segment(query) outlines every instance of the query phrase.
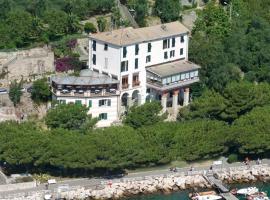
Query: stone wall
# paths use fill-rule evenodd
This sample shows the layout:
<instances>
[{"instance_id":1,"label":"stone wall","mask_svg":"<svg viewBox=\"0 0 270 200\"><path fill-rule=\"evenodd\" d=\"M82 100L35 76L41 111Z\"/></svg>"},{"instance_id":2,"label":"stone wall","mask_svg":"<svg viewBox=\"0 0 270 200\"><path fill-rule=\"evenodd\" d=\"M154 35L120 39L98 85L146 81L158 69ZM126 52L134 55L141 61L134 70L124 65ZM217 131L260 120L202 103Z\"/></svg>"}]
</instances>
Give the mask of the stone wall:
<instances>
[{"instance_id":1,"label":"stone wall","mask_svg":"<svg viewBox=\"0 0 270 200\"><path fill-rule=\"evenodd\" d=\"M54 65L54 54L48 46L43 48L36 48L28 50L24 50L13 52L0 52L0 83L4 86L8 85L10 81L15 80L21 80L21 79L29 81L33 80L49 72L53 72L55 68Z\"/></svg>"}]
</instances>

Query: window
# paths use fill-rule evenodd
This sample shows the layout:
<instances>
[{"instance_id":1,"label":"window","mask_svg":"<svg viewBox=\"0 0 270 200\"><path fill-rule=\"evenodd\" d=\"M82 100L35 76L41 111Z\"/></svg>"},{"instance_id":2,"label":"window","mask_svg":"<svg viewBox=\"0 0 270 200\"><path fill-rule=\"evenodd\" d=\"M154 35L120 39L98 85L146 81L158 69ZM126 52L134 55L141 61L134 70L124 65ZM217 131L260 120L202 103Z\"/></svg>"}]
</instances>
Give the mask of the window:
<instances>
[{"instance_id":1,"label":"window","mask_svg":"<svg viewBox=\"0 0 270 200\"><path fill-rule=\"evenodd\" d=\"M184 80L186 78L185 75L186 74L181 74L181 80Z\"/></svg>"},{"instance_id":2,"label":"window","mask_svg":"<svg viewBox=\"0 0 270 200\"><path fill-rule=\"evenodd\" d=\"M135 58L135 69L138 69L138 58Z\"/></svg>"},{"instance_id":3,"label":"window","mask_svg":"<svg viewBox=\"0 0 270 200\"><path fill-rule=\"evenodd\" d=\"M138 55L139 53L139 45L137 43L135 46L135 55Z\"/></svg>"},{"instance_id":4,"label":"window","mask_svg":"<svg viewBox=\"0 0 270 200\"><path fill-rule=\"evenodd\" d=\"M75 100L75 104L77 105L81 105L82 103L82 101L80 100Z\"/></svg>"},{"instance_id":5,"label":"window","mask_svg":"<svg viewBox=\"0 0 270 200\"><path fill-rule=\"evenodd\" d=\"M88 103L88 107L91 108L92 106L92 100L89 100Z\"/></svg>"},{"instance_id":6,"label":"window","mask_svg":"<svg viewBox=\"0 0 270 200\"><path fill-rule=\"evenodd\" d=\"M108 58L105 58L105 63L104 68L107 69L108 69Z\"/></svg>"},{"instance_id":7,"label":"window","mask_svg":"<svg viewBox=\"0 0 270 200\"><path fill-rule=\"evenodd\" d=\"M92 45L93 51L96 51L96 42L97 41L93 40Z\"/></svg>"},{"instance_id":8,"label":"window","mask_svg":"<svg viewBox=\"0 0 270 200\"><path fill-rule=\"evenodd\" d=\"M59 104L66 104L66 100L59 100Z\"/></svg>"},{"instance_id":9,"label":"window","mask_svg":"<svg viewBox=\"0 0 270 200\"><path fill-rule=\"evenodd\" d=\"M175 38L172 38L172 47L175 47Z\"/></svg>"},{"instance_id":10,"label":"window","mask_svg":"<svg viewBox=\"0 0 270 200\"><path fill-rule=\"evenodd\" d=\"M140 84L139 78L139 74L133 74L133 88L135 86L139 86Z\"/></svg>"},{"instance_id":11,"label":"window","mask_svg":"<svg viewBox=\"0 0 270 200\"><path fill-rule=\"evenodd\" d=\"M165 39L164 41L163 39L163 49L170 48L170 40L169 39Z\"/></svg>"},{"instance_id":12,"label":"window","mask_svg":"<svg viewBox=\"0 0 270 200\"><path fill-rule=\"evenodd\" d=\"M104 106L111 106L111 99L101 99L103 100L99 100L99 107Z\"/></svg>"},{"instance_id":13,"label":"window","mask_svg":"<svg viewBox=\"0 0 270 200\"><path fill-rule=\"evenodd\" d=\"M148 52L151 52L152 44L150 43L148 43Z\"/></svg>"},{"instance_id":14,"label":"window","mask_svg":"<svg viewBox=\"0 0 270 200\"><path fill-rule=\"evenodd\" d=\"M128 76L124 76L123 78L122 76L122 89L127 89L129 87L128 82Z\"/></svg>"},{"instance_id":15,"label":"window","mask_svg":"<svg viewBox=\"0 0 270 200\"><path fill-rule=\"evenodd\" d=\"M181 43L184 43L184 36L181 36L180 39Z\"/></svg>"},{"instance_id":16,"label":"window","mask_svg":"<svg viewBox=\"0 0 270 200\"><path fill-rule=\"evenodd\" d=\"M190 77L190 73L186 73L186 79L189 79Z\"/></svg>"},{"instance_id":17,"label":"window","mask_svg":"<svg viewBox=\"0 0 270 200\"><path fill-rule=\"evenodd\" d=\"M162 78L162 83L164 86L167 82L166 83L166 78L165 78L163 80Z\"/></svg>"},{"instance_id":18,"label":"window","mask_svg":"<svg viewBox=\"0 0 270 200\"><path fill-rule=\"evenodd\" d=\"M180 55L183 55L183 48L181 48L180 51Z\"/></svg>"},{"instance_id":19,"label":"window","mask_svg":"<svg viewBox=\"0 0 270 200\"><path fill-rule=\"evenodd\" d=\"M125 47L123 47L123 58L126 58L127 52L127 48Z\"/></svg>"},{"instance_id":20,"label":"window","mask_svg":"<svg viewBox=\"0 0 270 200\"><path fill-rule=\"evenodd\" d=\"M121 64L121 72L129 71L128 70L128 61L122 61Z\"/></svg>"},{"instance_id":21,"label":"window","mask_svg":"<svg viewBox=\"0 0 270 200\"><path fill-rule=\"evenodd\" d=\"M102 113L100 114L99 115L99 119L102 120L107 120L108 116L107 113Z\"/></svg>"},{"instance_id":22,"label":"window","mask_svg":"<svg viewBox=\"0 0 270 200\"><path fill-rule=\"evenodd\" d=\"M167 77L166 80L167 84L171 83L171 77Z\"/></svg>"},{"instance_id":23,"label":"window","mask_svg":"<svg viewBox=\"0 0 270 200\"><path fill-rule=\"evenodd\" d=\"M146 57L146 63L152 62L151 61L151 56L149 55L147 56Z\"/></svg>"},{"instance_id":24,"label":"window","mask_svg":"<svg viewBox=\"0 0 270 200\"><path fill-rule=\"evenodd\" d=\"M174 57L175 55L175 51L173 50L171 51L170 52L170 58Z\"/></svg>"},{"instance_id":25,"label":"window","mask_svg":"<svg viewBox=\"0 0 270 200\"><path fill-rule=\"evenodd\" d=\"M164 59L167 59L168 57L168 53L166 52L164 52Z\"/></svg>"},{"instance_id":26,"label":"window","mask_svg":"<svg viewBox=\"0 0 270 200\"><path fill-rule=\"evenodd\" d=\"M104 50L107 51L108 49L108 44L104 44Z\"/></svg>"},{"instance_id":27,"label":"window","mask_svg":"<svg viewBox=\"0 0 270 200\"><path fill-rule=\"evenodd\" d=\"M93 54L93 59L92 57L93 65L96 65L96 54Z\"/></svg>"}]
</instances>

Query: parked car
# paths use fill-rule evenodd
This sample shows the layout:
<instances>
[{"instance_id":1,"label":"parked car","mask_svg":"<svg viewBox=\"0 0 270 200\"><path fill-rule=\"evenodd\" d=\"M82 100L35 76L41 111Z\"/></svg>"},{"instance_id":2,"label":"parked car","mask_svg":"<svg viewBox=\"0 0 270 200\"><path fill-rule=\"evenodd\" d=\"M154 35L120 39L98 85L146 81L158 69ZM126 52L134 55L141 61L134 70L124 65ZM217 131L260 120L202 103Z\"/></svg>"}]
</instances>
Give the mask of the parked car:
<instances>
[{"instance_id":1,"label":"parked car","mask_svg":"<svg viewBox=\"0 0 270 200\"><path fill-rule=\"evenodd\" d=\"M8 92L8 90L4 88L0 88L0 94L7 94Z\"/></svg>"}]
</instances>

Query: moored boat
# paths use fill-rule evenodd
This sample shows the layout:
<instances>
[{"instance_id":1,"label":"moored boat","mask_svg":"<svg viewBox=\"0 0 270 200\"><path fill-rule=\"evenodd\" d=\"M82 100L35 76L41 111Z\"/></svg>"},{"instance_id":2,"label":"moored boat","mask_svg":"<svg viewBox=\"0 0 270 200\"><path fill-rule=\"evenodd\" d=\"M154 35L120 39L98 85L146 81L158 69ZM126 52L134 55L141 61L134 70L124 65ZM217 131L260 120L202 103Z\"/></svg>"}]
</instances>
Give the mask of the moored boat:
<instances>
[{"instance_id":1,"label":"moored boat","mask_svg":"<svg viewBox=\"0 0 270 200\"><path fill-rule=\"evenodd\" d=\"M251 195L259 192L258 188L254 187L247 187L249 188L245 188L237 190L237 194L242 195Z\"/></svg>"},{"instance_id":2,"label":"moored boat","mask_svg":"<svg viewBox=\"0 0 270 200\"><path fill-rule=\"evenodd\" d=\"M207 192L202 192L193 194L191 198L193 200L217 200L222 199L222 197L218 195L217 195L215 191L209 191Z\"/></svg>"},{"instance_id":3,"label":"moored boat","mask_svg":"<svg viewBox=\"0 0 270 200\"><path fill-rule=\"evenodd\" d=\"M265 192L257 192L259 193L255 193L253 194L248 196L247 199L248 200L269 200L269 198Z\"/></svg>"}]
</instances>

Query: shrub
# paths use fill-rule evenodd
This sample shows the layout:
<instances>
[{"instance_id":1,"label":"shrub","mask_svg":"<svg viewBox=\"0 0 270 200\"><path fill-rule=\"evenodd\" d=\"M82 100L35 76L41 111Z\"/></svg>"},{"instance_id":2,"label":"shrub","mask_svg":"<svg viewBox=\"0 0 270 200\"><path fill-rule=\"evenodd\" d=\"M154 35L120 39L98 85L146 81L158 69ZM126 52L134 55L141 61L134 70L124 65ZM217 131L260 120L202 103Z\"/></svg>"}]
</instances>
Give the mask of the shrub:
<instances>
[{"instance_id":1,"label":"shrub","mask_svg":"<svg viewBox=\"0 0 270 200\"><path fill-rule=\"evenodd\" d=\"M237 162L238 160L238 155L236 154L230 154L228 157L228 161L227 159L228 163L230 163Z\"/></svg>"},{"instance_id":2,"label":"shrub","mask_svg":"<svg viewBox=\"0 0 270 200\"><path fill-rule=\"evenodd\" d=\"M97 30L94 24L89 22L87 22L84 26L84 30L87 34L92 33L96 33L97 31Z\"/></svg>"}]
</instances>

